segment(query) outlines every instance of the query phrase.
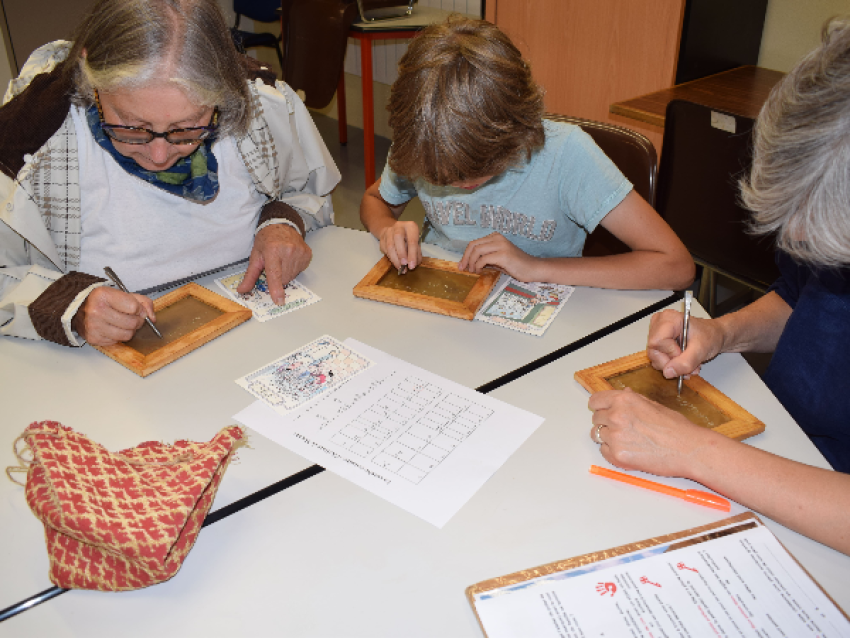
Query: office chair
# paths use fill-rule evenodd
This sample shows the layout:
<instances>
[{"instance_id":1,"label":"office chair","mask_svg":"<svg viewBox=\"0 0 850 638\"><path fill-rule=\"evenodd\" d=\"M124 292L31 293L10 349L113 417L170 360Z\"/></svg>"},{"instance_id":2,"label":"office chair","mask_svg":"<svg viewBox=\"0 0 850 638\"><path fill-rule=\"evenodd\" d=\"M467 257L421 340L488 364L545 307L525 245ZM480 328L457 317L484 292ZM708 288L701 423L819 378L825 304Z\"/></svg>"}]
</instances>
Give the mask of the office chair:
<instances>
[{"instance_id":1,"label":"office chair","mask_svg":"<svg viewBox=\"0 0 850 638\"><path fill-rule=\"evenodd\" d=\"M580 126L613 162L634 186L635 191L654 207L656 198L657 154L654 146L645 136L626 128L607 123L568 116L547 113L543 116L548 119ZM586 239L583 256L601 256L629 252L628 246L616 238L608 231L600 226Z\"/></svg>"},{"instance_id":2,"label":"office chair","mask_svg":"<svg viewBox=\"0 0 850 638\"><path fill-rule=\"evenodd\" d=\"M231 35L237 50L244 53L246 49L257 47L269 47L275 49L281 69L284 70L284 58L281 46L281 38L267 32L254 33L238 29L242 15L256 22L281 22L281 11L282 5L281 0L234 0L233 5L234 12L236 13L235 24L231 29ZM289 3L284 1L284 5Z\"/></svg>"},{"instance_id":3,"label":"office chair","mask_svg":"<svg viewBox=\"0 0 850 638\"><path fill-rule=\"evenodd\" d=\"M717 111L705 106L681 100L674 100L667 106L656 209L678 235L701 268L698 300L712 316L716 316L764 292L779 275L774 259L773 239L753 236L746 231L750 213L740 205L738 181L749 173L752 161L751 146L753 119ZM718 276L728 278L743 290L743 294L734 296L722 305L717 302Z\"/></svg>"}]
</instances>

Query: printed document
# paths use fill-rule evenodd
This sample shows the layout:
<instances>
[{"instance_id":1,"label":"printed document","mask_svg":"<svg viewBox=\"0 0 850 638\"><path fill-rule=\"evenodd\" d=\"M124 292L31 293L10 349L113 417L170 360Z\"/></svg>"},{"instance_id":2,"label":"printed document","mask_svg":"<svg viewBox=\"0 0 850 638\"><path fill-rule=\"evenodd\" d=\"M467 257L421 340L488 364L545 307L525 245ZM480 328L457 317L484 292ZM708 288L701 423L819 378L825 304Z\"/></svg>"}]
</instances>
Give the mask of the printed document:
<instances>
[{"instance_id":1,"label":"printed document","mask_svg":"<svg viewBox=\"0 0 850 638\"><path fill-rule=\"evenodd\" d=\"M234 416L237 421L272 440L441 528L542 423L541 418L438 376L350 338L332 349L334 358L344 357L350 368L356 364L357 374L347 374L346 382L291 409L271 405L269 401L289 399L290 394L280 392L280 385L266 384L275 392L254 393L260 400ZM331 368L321 368L322 377L330 379ZM304 392L292 399L293 406ZM247 388L245 378L238 382ZM272 365L262 369L271 372Z\"/></svg>"}]
</instances>

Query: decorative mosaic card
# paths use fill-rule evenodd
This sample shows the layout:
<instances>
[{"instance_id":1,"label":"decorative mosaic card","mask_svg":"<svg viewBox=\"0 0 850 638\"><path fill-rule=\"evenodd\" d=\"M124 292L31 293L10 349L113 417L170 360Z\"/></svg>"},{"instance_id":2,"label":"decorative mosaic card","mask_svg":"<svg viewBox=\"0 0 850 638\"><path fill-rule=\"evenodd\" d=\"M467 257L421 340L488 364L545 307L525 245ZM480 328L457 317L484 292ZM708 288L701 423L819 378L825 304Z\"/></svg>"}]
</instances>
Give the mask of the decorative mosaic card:
<instances>
[{"instance_id":1,"label":"decorative mosaic card","mask_svg":"<svg viewBox=\"0 0 850 638\"><path fill-rule=\"evenodd\" d=\"M576 288L567 285L533 282L527 284L509 277L482 307L476 316L476 320L497 325L535 336L542 336Z\"/></svg>"},{"instance_id":2,"label":"decorative mosaic card","mask_svg":"<svg viewBox=\"0 0 850 638\"><path fill-rule=\"evenodd\" d=\"M235 381L242 387L278 412L284 414L344 384L352 378L372 366L373 362L331 337L326 335Z\"/></svg>"},{"instance_id":3,"label":"decorative mosaic card","mask_svg":"<svg viewBox=\"0 0 850 638\"><path fill-rule=\"evenodd\" d=\"M217 284L234 300L252 310L254 317L261 322L265 321L307 306L320 301L320 297L295 280L288 283L284 288L285 296L285 303L280 306L276 305L270 296L265 273L261 274L250 293L241 294L236 291L246 272L242 271L216 280Z\"/></svg>"}]
</instances>

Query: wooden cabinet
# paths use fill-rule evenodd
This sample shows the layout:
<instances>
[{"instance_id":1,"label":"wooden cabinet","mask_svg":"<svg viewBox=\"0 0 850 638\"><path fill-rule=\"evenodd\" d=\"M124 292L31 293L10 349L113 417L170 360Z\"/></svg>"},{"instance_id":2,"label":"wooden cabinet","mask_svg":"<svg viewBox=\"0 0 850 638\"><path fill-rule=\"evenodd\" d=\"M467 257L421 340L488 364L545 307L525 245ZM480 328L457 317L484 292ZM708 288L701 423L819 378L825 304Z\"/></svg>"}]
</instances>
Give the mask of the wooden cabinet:
<instances>
[{"instance_id":1,"label":"wooden cabinet","mask_svg":"<svg viewBox=\"0 0 850 638\"><path fill-rule=\"evenodd\" d=\"M674 82L685 0L486 0L486 18L507 33L531 63L534 76L546 91L545 104L548 111L618 124L643 133L660 149L662 136L661 129L608 113L610 104L671 86Z\"/></svg>"}]
</instances>

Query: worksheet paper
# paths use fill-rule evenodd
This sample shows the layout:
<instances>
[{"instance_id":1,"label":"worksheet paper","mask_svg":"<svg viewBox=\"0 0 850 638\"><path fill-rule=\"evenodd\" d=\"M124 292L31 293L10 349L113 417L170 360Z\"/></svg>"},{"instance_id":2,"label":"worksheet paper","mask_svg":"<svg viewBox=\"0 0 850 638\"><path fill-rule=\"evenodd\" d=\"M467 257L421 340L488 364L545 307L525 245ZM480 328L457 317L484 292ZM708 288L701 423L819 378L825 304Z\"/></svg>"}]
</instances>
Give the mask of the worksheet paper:
<instances>
[{"instance_id":1,"label":"worksheet paper","mask_svg":"<svg viewBox=\"0 0 850 638\"><path fill-rule=\"evenodd\" d=\"M732 526L730 534L717 537L717 531L693 538L690 542L679 541L475 595L475 607L488 638L538 637L569 638L608 636L628 636L633 638L725 636L763 638L781 636L799 638L807 636L827 638L850 636L850 623L789 554L766 527L754 522Z\"/></svg>"},{"instance_id":2,"label":"worksheet paper","mask_svg":"<svg viewBox=\"0 0 850 638\"><path fill-rule=\"evenodd\" d=\"M541 418L438 376L349 338L342 344L375 364L349 379L347 383L291 412L279 412L260 400L234 416L238 422L440 528L454 515L533 432L543 422Z\"/></svg>"}]
</instances>

